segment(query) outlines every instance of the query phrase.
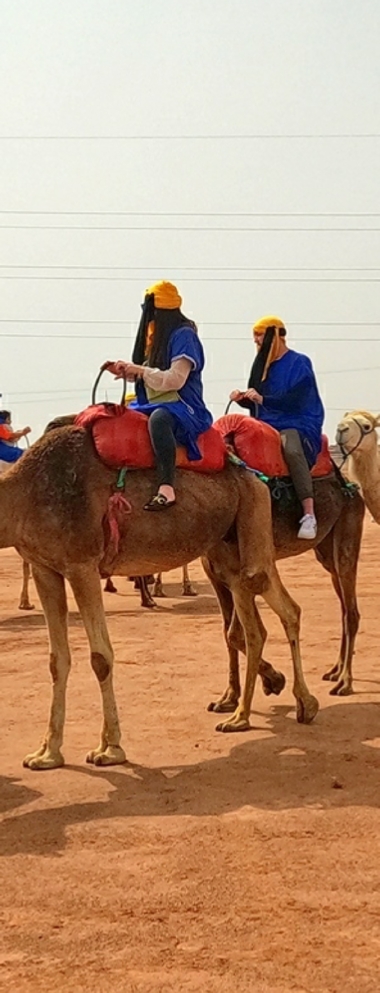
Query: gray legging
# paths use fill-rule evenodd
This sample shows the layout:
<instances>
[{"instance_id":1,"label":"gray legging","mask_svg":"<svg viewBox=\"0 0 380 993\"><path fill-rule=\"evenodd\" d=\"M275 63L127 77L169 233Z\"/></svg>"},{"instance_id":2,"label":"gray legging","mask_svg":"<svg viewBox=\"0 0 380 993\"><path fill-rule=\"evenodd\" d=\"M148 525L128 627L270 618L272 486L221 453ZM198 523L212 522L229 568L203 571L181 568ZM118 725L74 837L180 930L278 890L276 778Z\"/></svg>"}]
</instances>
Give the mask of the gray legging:
<instances>
[{"instance_id":1,"label":"gray legging","mask_svg":"<svg viewBox=\"0 0 380 993\"><path fill-rule=\"evenodd\" d=\"M301 502L309 498L313 498L313 485L310 470L303 448L300 436L298 431L294 429L287 429L281 432L281 440L284 458L287 464L296 493Z\"/></svg>"}]
</instances>

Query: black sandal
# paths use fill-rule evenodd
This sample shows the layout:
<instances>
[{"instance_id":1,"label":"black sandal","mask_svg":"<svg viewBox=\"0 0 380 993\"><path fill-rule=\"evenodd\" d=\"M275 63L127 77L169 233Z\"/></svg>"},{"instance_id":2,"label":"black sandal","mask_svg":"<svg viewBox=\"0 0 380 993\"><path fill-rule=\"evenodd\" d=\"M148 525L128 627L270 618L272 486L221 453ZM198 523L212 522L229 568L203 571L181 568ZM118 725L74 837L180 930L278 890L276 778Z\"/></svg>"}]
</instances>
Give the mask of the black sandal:
<instances>
[{"instance_id":1,"label":"black sandal","mask_svg":"<svg viewBox=\"0 0 380 993\"><path fill-rule=\"evenodd\" d=\"M167 509L175 504L177 500L168 500L163 494L159 493L154 496L151 499L144 507L144 510L158 512Z\"/></svg>"}]
</instances>

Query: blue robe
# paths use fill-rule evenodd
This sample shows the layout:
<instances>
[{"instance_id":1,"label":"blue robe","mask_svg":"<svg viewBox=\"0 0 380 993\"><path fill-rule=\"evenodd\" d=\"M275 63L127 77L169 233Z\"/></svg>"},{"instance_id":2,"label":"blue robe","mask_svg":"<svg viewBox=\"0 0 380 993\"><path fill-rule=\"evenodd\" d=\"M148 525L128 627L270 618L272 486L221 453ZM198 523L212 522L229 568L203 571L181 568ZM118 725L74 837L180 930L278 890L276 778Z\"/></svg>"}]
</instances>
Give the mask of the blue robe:
<instances>
[{"instance_id":1,"label":"blue robe","mask_svg":"<svg viewBox=\"0 0 380 993\"><path fill-rule=\"evenodd\" d=\"M319 394L311 361L308 357L289 349L282 357L270 365L266 379L261 385L259 391L263 397L263 404L258 406L257 417L279 431L287 429L296 429L300 435L306 457L310 466L314 465L321 448L322 432L324 417L324 409ZM254 415L253 404L249 412Z\"/></svg>"},{"instance_id":2,"label":"blue robe","mask_svg":"<svg viewBox=\"0 0 380 993\"><path fill-rule=\"evenodd\" d=\"M204 365L204 351L200 340L196 332L189 326L184 326L173 332L169 340L167 354L166 367L170 368L173 361L182 358L189 359L192 364L192 368L183 387L177 391L180 400L168 401L148 402L145 386L141 379L137 380L136 389L137 399L130 404L131 408L149 415L156 409L163 408L169 411L174 420L174 433L177 445L186 447L189 460L197 461L202 458L197 443L197 437L212 425L212 416L206 407L203 398L203 389L201 375Z\"/></svg>"}]
</instances>

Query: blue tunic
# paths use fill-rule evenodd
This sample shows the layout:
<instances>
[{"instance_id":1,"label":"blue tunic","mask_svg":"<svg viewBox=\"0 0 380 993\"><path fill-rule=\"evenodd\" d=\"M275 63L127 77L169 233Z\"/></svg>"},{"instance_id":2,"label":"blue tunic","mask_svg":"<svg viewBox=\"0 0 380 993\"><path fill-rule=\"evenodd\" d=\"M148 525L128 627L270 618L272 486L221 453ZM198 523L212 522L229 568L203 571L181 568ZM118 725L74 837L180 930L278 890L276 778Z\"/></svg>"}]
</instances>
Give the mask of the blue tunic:
<instances>
[{"instance_id":1,"label":"blue tunic","mask_svg":"<svg viewBox=\"0 0 380 993\"><path fill-rule=\"evenodd\" d=\"M15 463L24 454L24 450L0 440L0 461L11 463Z\"/></svg>"},{"instance_id":2,"label":"blue tunic","mask_svg":"<svg viewBox=\"0 0 380 993\"><path fill-rule=\"evenodd\" d=\"M261 385L259 391L263 397L263 404L258 406L257 416L261 420L269 424L280 432L286 429L295 429L299 432L307 460L310 465L314 464L321 449L321 439L324 416L324 409L319 394L311 361L308 357L289 349L282 357L270 365L266 380Z\"/></svg>"},{"instance_id":3,"label":"blue tunic","mask_svg":"<svg viewBox=\"0 0 380 993\"><path fill-rule=\"evenodd\" d=\"M169 340L167 356L167 369L171 366L172 362L181 358L189 359L192 364L192 368L184 385L180 390L176 391L180 399L166 402L162 401L149 403L143 382L139 379L136 385L137 400L132 402L130 406L137 410L149 415L156 409L163 408L169 411L174 421L174 433L177 444L186 447L188 458L195 461L200 460L201 456L197 443L198 436L210 428L213 419L204 402L201 375L205 362L202 344L196 332L189 326L184 326L174 331Z\"/></svg>"}]
</instances>

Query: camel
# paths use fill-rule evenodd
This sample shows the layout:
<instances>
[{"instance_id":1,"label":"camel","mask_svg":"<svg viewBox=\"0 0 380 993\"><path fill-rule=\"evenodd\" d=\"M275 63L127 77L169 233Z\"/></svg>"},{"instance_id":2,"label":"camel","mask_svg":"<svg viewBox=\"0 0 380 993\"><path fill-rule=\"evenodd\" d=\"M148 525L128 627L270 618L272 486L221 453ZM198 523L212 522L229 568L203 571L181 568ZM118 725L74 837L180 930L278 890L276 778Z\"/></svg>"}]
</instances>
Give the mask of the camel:
<instances>
[{"instance_id":1,"label":"camel","mask_svg":"<svg viewBox=\"0 0 380 993\"><path fill-rule=\"evenodd\" d=\"M359 484L366 505L376 523L380 524L380 456L376 429L380 426L380 415L375 415L366 411L353 411L346 414L337 426L336 440L346 460L345 468L348 478Z\"/></svg>"},{"instance_id":2,"label":"camel","mask_svg":"<svg viewBox=\"0 0 380 993\"><path fill-rule=\"evenodd\" d=\"M355 641L360 619L356 598L356 579L365 510L365 506L358 490L346 491L338 469L335 475L314 479L314 492L318 531L315 542L302 542L295 537L299 512L297 504L285 511L273 500L273 529L276 559L295 556L313 548L318 561L330 574L333 586L341 604L342 622L341 644L337 663L323 675L322 679L332 681L336 685L330 690L331 695L347 696L353 693L352 669ZM203 558L203 566L218 598L224 621L224 632L229 658L229 681L226 689L218 701L210 703L208 709L220 713L234 712L240 697L239 651L245 653L244 636L228 587L221 581L209 561ZM281 692L280 687L268 689L264 686L264 692Z\"/></svg>"},{"instance_id":3,"label":"camel","mask_svg":"<svg viewBox=\"0 0 380 993\"><path fill-rule=\"evenodd\" d=\"M299 644L300 610L284 587L276 569L272 536L270 496L266 487L249 472L228 464L217 474L198 474L179 469L176 482L177 502L158 522L142 510L154 484L155 470L136 470L128 476L126 486L126 509L115 518L110 502L118 474L102 464L95 452L90 433L69 425L46 433L0 481L0 547L15 547L24 560L30 563L48 627L53 694L47 733L39 749L24 758L24 765L33 770L59 767L65 763L61 749L64 729L66 688L70 667L65 578L71 585L87 634L93 670L99 683L103 706L103 724L99 746L87 754L87 761L97 766L125 763L113 686L113 655L103 607L100 576L140 574L174 569L203 555L216 581L229 590L244 636L247 664L244 692L233 715L218 726L221 731L238 732L247 730L256 677L259 671L267 688L278 678L272 667L261 661L265 632L254 601L259 593L280 617L290 645L294 671L294 690L298 720L310 724L318 710L318 701L310 694L303 675Z\"/></svg>"}]
</instances>

